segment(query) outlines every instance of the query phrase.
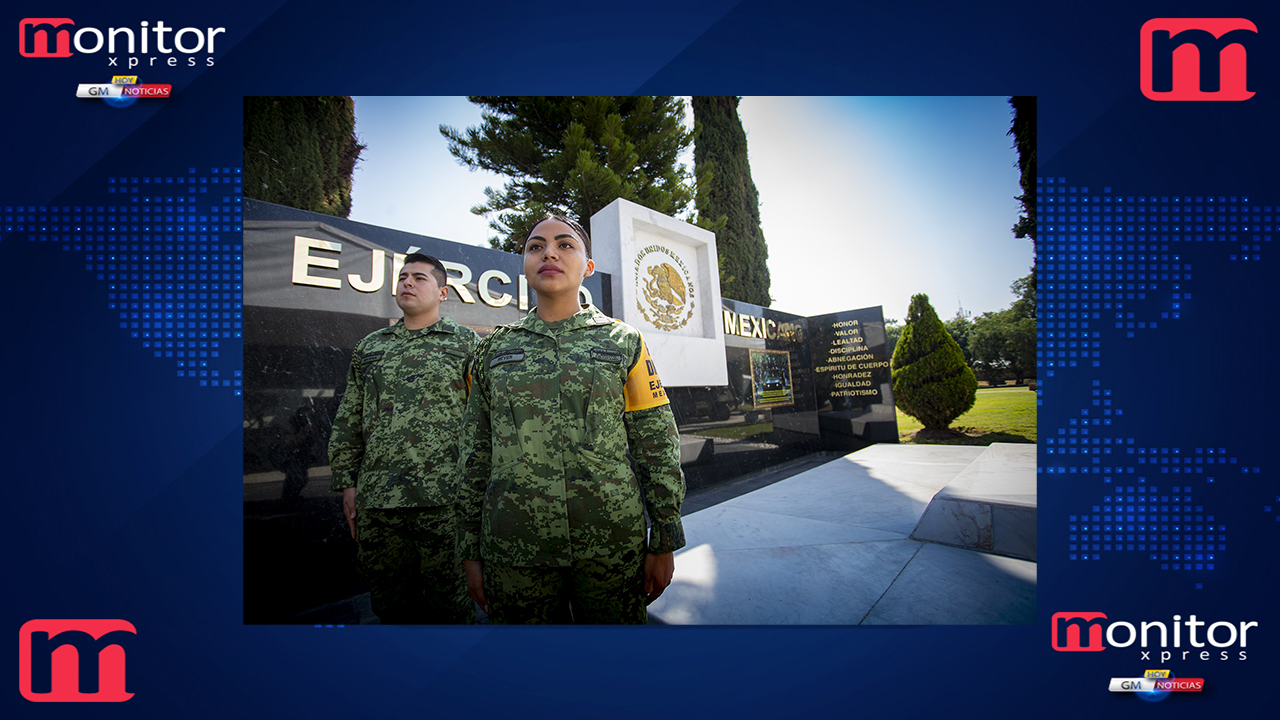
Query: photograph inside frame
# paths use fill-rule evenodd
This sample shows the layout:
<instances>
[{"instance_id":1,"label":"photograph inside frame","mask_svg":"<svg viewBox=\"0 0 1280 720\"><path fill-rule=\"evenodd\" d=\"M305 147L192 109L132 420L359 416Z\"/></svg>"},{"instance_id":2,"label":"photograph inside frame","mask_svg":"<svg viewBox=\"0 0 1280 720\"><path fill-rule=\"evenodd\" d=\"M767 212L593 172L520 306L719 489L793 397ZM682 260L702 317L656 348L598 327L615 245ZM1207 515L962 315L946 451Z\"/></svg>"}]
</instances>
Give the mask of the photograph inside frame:
<instances>
[{"instance_id":1,"label":"photograph inside frame","mask_svg":"<svg viewBox=\"0 0 1280 720\"><path fill-rule=\"evenodd\" d=\"M1022 97L873 98L715 97L247 97L244 106L244 621L249 624L634 623L686 625L1032 624L1036 608L1035 343L1035 99ZM503 587L542 587L547 609L521 614L524 597ZM580 576L618 578L579 594ZM522 386L514 379L540 368L546 373Z\"/></svg>"}]
</instances>

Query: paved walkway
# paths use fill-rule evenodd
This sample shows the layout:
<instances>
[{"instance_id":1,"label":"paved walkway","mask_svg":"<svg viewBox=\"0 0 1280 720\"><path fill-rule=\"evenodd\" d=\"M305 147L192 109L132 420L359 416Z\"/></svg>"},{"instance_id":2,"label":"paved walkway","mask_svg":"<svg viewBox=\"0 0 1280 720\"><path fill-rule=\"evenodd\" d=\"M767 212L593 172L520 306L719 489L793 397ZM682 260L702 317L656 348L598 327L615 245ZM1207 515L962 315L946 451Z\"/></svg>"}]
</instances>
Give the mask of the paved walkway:
<instances>
[{"instance_id":1,"label":"paved walkway","mask_svg":"<svg viewBox=\"0 0 1280 720\"><path fill-rule=\"evenodd\" d=\"M686 516L684 522L689 545L678 553L673 585L649 608L651 616L668 624L846 624L1018 624L1035 622L1036 562L914 540L909 537L933 497L988 450L982 447L879 444ZM981 462L984 473L995 472L1005 493L1014 485L1035 504L1034 445L1004 445L1003 453L1028 456L1032 463L1014 462L1003 476L995 463Z\"/></svg>"}]
</instances>

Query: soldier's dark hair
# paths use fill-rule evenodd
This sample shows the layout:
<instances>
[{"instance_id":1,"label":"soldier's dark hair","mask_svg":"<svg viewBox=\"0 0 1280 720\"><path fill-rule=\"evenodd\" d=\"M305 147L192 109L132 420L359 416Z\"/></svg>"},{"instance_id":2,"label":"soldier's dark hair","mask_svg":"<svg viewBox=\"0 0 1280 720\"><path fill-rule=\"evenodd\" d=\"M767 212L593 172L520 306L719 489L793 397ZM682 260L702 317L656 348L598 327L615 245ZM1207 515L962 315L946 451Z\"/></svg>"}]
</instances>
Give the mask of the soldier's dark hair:
<instances>
[{"instance_id":1,"label":"soldier's dark hair","mask_svg":"<svg viewBox=\"0 0 1280 720\"><path fill-rule=\"evenodd\" d=\"M444 288L447 282L447 272L441 261L432 256L417 251L406 256L403 264L407 265L411 263L420 263L427 264L432 266L432 274L437 281L439 287Z\"/></svg>"},{"instance_id":2,"label":"soldier's dark hair","mask_svg":"<svg viewBox=\"0 0 1280 720\"><path fill-rule=\"evenodd\" d=\"M575 221L565 216L556 214L548 214L536 222L530 229L526 236L526 244L528 237L532 235L537 226L544 222L552 220L558 221L570 227L583 241L588 259L592 257L591 241L589 235L581 225Z\"/></svg>"}]
</instances>

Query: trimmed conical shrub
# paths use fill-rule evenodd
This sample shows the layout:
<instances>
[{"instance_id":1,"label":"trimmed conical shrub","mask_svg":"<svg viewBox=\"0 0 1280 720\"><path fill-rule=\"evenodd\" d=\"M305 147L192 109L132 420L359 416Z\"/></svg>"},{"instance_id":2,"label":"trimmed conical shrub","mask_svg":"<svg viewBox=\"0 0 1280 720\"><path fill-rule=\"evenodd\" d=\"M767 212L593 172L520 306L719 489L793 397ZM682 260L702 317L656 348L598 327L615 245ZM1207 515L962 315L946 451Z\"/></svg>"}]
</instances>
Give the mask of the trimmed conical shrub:
<instances>
[{"instance_id":1,"label":"trimmed conical shrub","mask_svg":"<svg viewBox=\"0 0 1280 720\"><path fill-rule=\"evenodd\" d=\"M973 371L964 361L962 350L950 335L930 304L927 295L919 294L912 297L906 325L894 351L891 362L893 395L897 407L918 420L928 429L945 429L955 419L972 408L976 398L977 381Z\"/></svg>"}]
</instances>

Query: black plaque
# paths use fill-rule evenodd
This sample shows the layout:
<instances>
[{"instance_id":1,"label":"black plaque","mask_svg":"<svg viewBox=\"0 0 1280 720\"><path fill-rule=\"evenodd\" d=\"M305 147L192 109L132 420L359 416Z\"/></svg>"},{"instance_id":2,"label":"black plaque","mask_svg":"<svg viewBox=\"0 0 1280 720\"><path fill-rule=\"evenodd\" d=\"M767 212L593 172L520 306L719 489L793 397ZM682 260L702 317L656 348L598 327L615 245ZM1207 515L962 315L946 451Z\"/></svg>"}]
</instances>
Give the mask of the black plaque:
<instances>
[{"instance_id":1,"label":"black plaque","mask_svg":"<svg viewBox=\"0 0 1280 720\"><path fill-rule=\"evenodd\" d=\"M892 382L882 308L877 306L808 318L809 335L816 400L824 445L839 448L852 448L868 442L897 442L897 428L892 395Z\"/></svg>"}]
</instances>

